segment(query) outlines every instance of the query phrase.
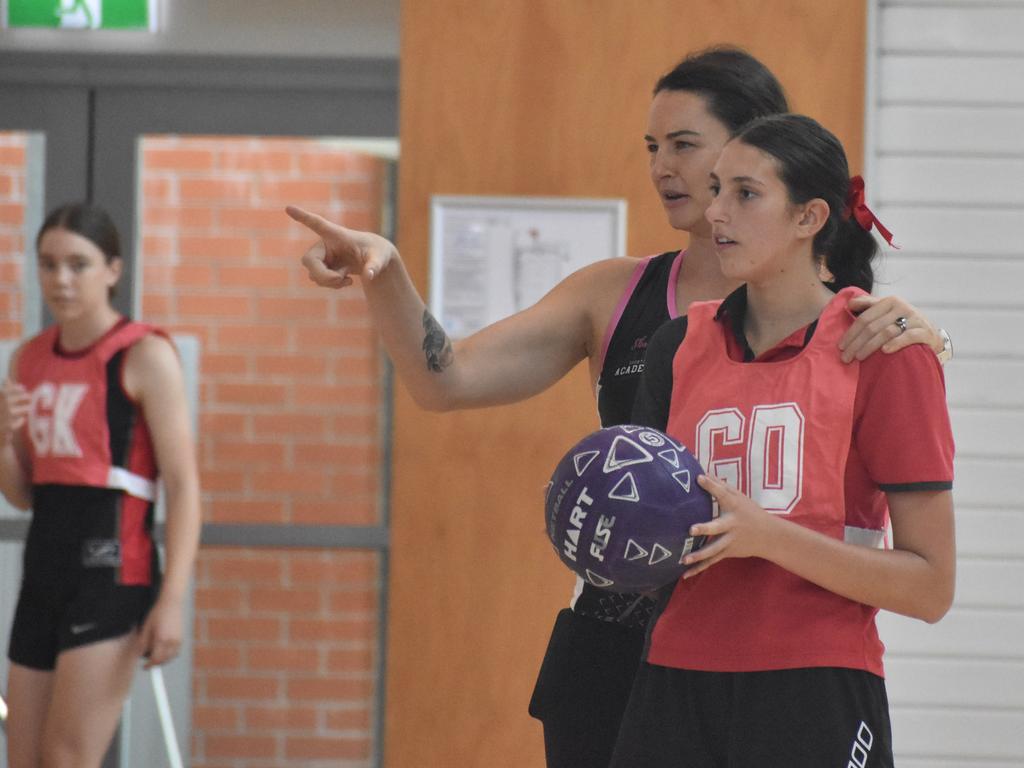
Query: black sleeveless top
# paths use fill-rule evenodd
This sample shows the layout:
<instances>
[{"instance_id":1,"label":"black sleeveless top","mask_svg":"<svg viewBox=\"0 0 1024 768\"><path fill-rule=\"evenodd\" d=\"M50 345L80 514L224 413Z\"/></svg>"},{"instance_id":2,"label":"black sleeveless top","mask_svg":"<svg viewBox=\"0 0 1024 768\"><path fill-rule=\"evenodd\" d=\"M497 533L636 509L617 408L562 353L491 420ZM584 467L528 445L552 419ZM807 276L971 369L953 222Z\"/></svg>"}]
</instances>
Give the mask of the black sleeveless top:
<instances>
[{"instance_id":1,"label":"black sleeveless top","mask_svg":"<svg viewBox=\"0 0 1024 768\"><path fill-rule=\"evenodd\" d=\"M675 304L675 279L684 254L678 251L670 251L647 259L639 264L609 324L610 335L606 335L603 365L598 380L597 404L602 427L629 423L634 399L644 367L644 357L649 339L659 327L677 315ZM615 593L584 583L573 607L576 613L627 626L644 627L654 607L653 599L641 595Z\"/></svg>"}]
</instances>

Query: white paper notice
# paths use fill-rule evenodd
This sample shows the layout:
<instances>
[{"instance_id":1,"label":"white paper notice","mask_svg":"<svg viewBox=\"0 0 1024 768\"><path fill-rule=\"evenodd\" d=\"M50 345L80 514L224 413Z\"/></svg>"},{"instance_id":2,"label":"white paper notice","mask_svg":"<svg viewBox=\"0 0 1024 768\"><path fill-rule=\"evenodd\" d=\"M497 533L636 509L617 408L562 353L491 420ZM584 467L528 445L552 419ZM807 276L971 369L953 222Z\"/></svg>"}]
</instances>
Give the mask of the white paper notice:
<instances>
[{"instance_id":1,"label":"white paper notice","mask_svg":"<svg viewBox=\"0 0 1024 768\"><path fill-rule=\"evenodd\" d=\"M432 216L431 311L453 339L466 336L502 318L534 304L567 275L595 261L623 255L625 243L625 202L620 200L521 198L434 197Z\"/></svg>"}]
</instances>

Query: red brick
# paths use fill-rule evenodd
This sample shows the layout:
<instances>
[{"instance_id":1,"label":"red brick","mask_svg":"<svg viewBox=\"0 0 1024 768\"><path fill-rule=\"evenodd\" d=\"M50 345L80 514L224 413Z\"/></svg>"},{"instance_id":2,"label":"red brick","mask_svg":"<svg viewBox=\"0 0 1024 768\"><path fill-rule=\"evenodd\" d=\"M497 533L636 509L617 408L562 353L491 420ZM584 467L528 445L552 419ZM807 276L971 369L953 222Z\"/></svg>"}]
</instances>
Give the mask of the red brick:
<instances>
[{"instance_id":1,"label":"red brick","mask_svg":"<svg viewBox=\"0 0 1024 768\"><path fill-rule=\"evenodd\" d=\"M205 611L241 611L245 606L245 596L241 589L235 587L218 585L197 587L195 594L195 604L197 609Z\"/></svg>"},{"instance_id":2,"label":"red brick","mask_svg":"<svg viewBox=\"0 0 1024 768\"><path fill-rule=\"evenodd\" d=\"M372 672L374 663L374 653L368 648L359 650L331 650L327 652L327 662L326 667L328 673Z\"/></svg>"},{"instance_id":3,"label":"red brick","mask_svg":"<svg viewBox=\"0 0 1024 768\"><path fill-rule=\"evenodd\" d=\"M285 754L287 758L314 760L362 759L370 757L371 745L369 738L321 737L309 737L291 736L286 739L285 746Z\"/></svg>"},{"instance_id":4,"label":"red brick","mask_svg":"<svg viewBox=\"0 0 1024 768\"><path fill-rule=\"evenodd\" d=\"M239 259L246 259L252 251L252 242L248 237L217 235L207 236L184 236L179 238L179 252L182 257L193 259L221 260L234 258Z\"/></svg>"},{"instance_id":5,"label":"red brick","mask_svg":"<svg viewBox=\"0 0 1024 768\"><path fill-rule=\"evenodd\" d=\"M286 327L278 325L220 325L215 332L219 349L223 351L231 349L267 351L269 349L283 349L287 347L289 332Z\"/></svg>"},{"instance_id":6,"label":"red brick","mask_svg":"<svg viewBox=\"0 0 1024 768\"><path fill-rule=\"evenodd\" d=\"M371 553L348 553L344 554L335 554L316 559L304 558L291 560L288 565L289 576L292 583L328 583L335 585L342 583L363 584L376 579L378 566L377 556Z\"/></svg>"},{"instance_id":7,"label":"red brick","mask_svg":"<svg viewBox=\"0 0 1024 768\"><path fill-rule=\"evenodd\" d=\"M332 196L332 182L326 181L301 179L296 180L264 181L257 186L257 193L260 199L264 204L293 205L324 203L330 200Z\"/></svg>"},{"instance_id":8,"label":"red brick","mask_svg":"<svg viewBox=\"0 0 1024 768\"><path fill-rule=\"evenodd\" d=\"M236 465L240 464L248 467L272 465L276 467L282 464L285 456L284 446L279 443L272 443L248 441L240 441L232 439L222 439L215 437L213 447L213 461L219 465Z\"/></svg>"},{"instance_id":9,"label":"red brick","mask_svg":"<svg viewBox=\"0 0 1024 768\"><path fill-rule=\"evenodd\" d=\"M328 600L328 612L332 614L357 613L370 614L377 610L377 590L375 586L370 588L347 590L331 590Z\"/></svg>"},{"instance_id":10,"label":"red brick","mask_svg":"<svg viewBox=\"0 0 1024 768\"><path fill-rule=\"evenodd\" d=\"M225 203L230 202L236 203L249 200L252 193L252 182L247 178L181 178L179 182L179 196L183 202L213 201Z\"/></svg>"},{"instance_id":11,"label":"red brick","mask_svg":"<svg viewBox=\"0 0 1024 768\"><path fill-rule=\"evenodd\" d=\"M318 710L313 707L303 707L290 704L283 707L257 706L250 706L245 708L244 713L245 726L249 729L272 730L312 730L316 728L318 717Z\"/></svg>"},{"instance_id":12,"label":"red brick","mask_svg":"<svg viewBox=\"0 0 1024 768\"><path fill-rule=\"evenodd\" d=\"M328 322L329 300L325 296L300 297L262 296L257 299L257 310L260 317L302 322L321 325Z\"/></svg>"},{"instance_id":13,"label":"red brick","mask_svg":"<svg viewBox=\"0 0 1024 768\"><path fill-rule=\"evenodd\" d=\"M200 469L201 477L201 487L204 492L240 492L246 490L246 474L239 471L217 470L204 467Z\"/></svg>"},{"instance_id":14,"label":"red brick","mask_svg":"<svg viewBox=\"0 0 1024 768\"><path fill-rule=\"evenodd\" d=\"M224 266L219 270L220 285L227 287L262 289L285 289L292 283L294 268L289 266L252 266L232 267ZM261 296L257 299L259 307L263 305L264 300ZM265 316L260 311L259 316Z\"/></svg>"},{"instance_id":15,"label":"red brick","mask_svg":"<svg viewBox=\"0 0 1024 768\"><path fill-rule=\"evenodd\" d=\"M285 505L283 501L234 500L214 499L205 504L208 514L208 519L212 522L247 523L255 524L274 523L286 523Z\"/></svg>"},{"instance_id":16,"label":"red brick","mask_svg":"<svg viewBox=\"0 0 1024 768\"><path fill-rule=\"evenodd\" d=\"M215 583L281 583L284 567L281 558L276 554L269 554L252 557L241 555L219 553L209 557L206 562L210 580Z\"/></svg>"},{"instance_id":17,"label":"red brick","mask_svg":"<svg viewBox=\"0 0 1024 768\"><path fill-rule=\"evenodd\" d=\"M256 254L260 259L275 260L282 260L297 264L303 255L317 240L316 236L298 224L293 223L291 227L296 231L295 237L278 237L268 236L258 238L255 243Z\"/></svg>"},{"instance_id":18,"label":"red brick","mask_svg":"<svg viewBox=\"0 0 1024 768\"><path fill-rule=\"evenodd\" d=\"M325 174L333 176L344 174L358 175L372 173L376 171L378 161L374 158L363 153L351 152L338 152L334 153L320 152L307 152L299 155L299 169L304 174Z\"/></svg>"},{"instance_id":19,"label":"red brick","mask_svg":"<svg viewBox=\"0 0 1024 768\"><path fill-rule=\"evenodd\" d=\"M24 166L26 161L26 153L24 145L20 146L13 146L6 144L0 146L0 166L12 166L21 170Z\"/></svg>"},{"instance_id":20,"label":"red brick","mask_svg":"<svg viewBox=\"0 0 1024 768\"><path fill-rule=\"evenodd\" d=\"M326 501L309 502L298 500L293 501L290 522L297 524L374 525L381 521L376 499L354 500L346 498L342 500L333 499Z\"/></svg>"},{"instance_id":21,"label":"red brick","mask_svg":"<svg viewBox=\"0 0 1024 768\"><path fill-rule=\"evenodd\" d=\"M200 416L200 434L223 434L240 435L245 433L249 420L249 416L245 414L228 412L220 412L204 408Z\"/></svg>"},{"instance_id":22,"label":"red brick","mask_svg":"<svg viewBox=\"0 0 1024 768\"><path fill-rule=\"evenodd\" d=\"M311 384L304 384L297 389L298 405L308 407L349 405L376 404L380 399L380 390L376 383L359 384L341 383L325 385Z\"/></svg>"},{"instance_id":23,"label":"red brick","mask_svg":"<svg viewBox=\"0 0 1024 768\"><path fill-rule=\"evenodd\" d=\"M223 284L216 280L215 272L211 264L197 264L192 263L176 266L173 270L172 277L175 287L210 287Z\"/></svg>"},{"instance_id":24,"label":"red brick","mask_svg":"<svg viewBox=\"0 0 1024 768\"><path fill-rule=\"evenodd\" d=\"M24 206L19 203L0 203L0 224L13 225L19 225L23 222L24 216Z\"/></svg>"},{"instance_id":25,"label":"red brick","mask_svg":"<svg viewBox=\"0 0 1024 768\"><path fill-rule=\"evenodd\" d=\"M357 209L346 209L342 213L337 222L343 226L353 229L367 231L377 231L380 227L380 219L377 212Z\"/></svg>"},{"instance_id":26,"label":"red brick","mask_svg":"<svg viewBox=\"0 0 1024 768\"><path fill-rule=\"evenodd\" d=\"M371 727L371 715L369 709L363 708L352 708L350 709L334 709L326 713L326 727L330 730L353 730L368 731Z\"/></svg>"},{"instance_id":27,"label":"red brick","mask_svg":"<svg viewBox=\"0 0 1024 768\"><path fill-rule=\"evenodd\" d=\"M157 175L144 169L142 185L143 191L144 208L147 212L159 203L165 203L170 196L173 189L172 175Z\"/></svg>"},{"instance_id":28,"label":"red brick","mask_svg":"<svg viewBox=\"0 0 1024 768\"><path fill-rule=\"evenodd\" d=\"M207 171L213 169L214 156L213 151L188 148L165 148L161 149L146 147L143 151L143 162L144 172L152 170L193 171Z\"/></svg>"},{"instance_id":29,"label":"red brick","mask_svg":"<svg viewBox=\"0 0 1024 768\"><path fill-rule=\"evenodd\" d=\"M376 438L380 430L380 416L374 404L364 413L332 414L330 433L339 439L350 437L363 437Z\"/></svg>"},{"instance_id":30,"label":"red brick","mask_svg":"<svg viewBox=\"0 0 1024 768\"><path fill-rule=\"evenodd\" d=\"M8 340L12 340L20 338L22 334L22 327L20 322L14 322L4 321L0 323L0 339Z\"/></svg>"},{"instance_id":31,"label":"red brick","mask_svg":"<svg viewBox=\"0 0 1024 768\"><path fill-rule=\"evenodd\" d=\"M297 675L290 675L286 682L286 696L291 700L316 700L321 701L344 700L361 700L366 699L372 695L374 686L372 679L363 679L335 676L319 675L315 677L305 677Z\"/></svg>"},{"instance_id":32,"label":"red brick","mask_svg":"<svg viewBox=\"0 0 1024 768\"><path fill-rule=\"evenodd\" d=\"M319 670L320 665L317 653L309 649L282 647L278 646L270 648L258 647L250 647L247 652L247 662L250 669L260 671L300 672L315 673Z\"/></svg>"},{"instance_id":33,"label":"red brick","mask_svg":"<svg viewBox=\"0 0 1024 768\"><path fill-rule=\"evenodd\" d=\"M219 226L223 229L270 230L275 231L285 229L291 220L280 205L254 205L242 207L221 207L217 213L217 219Z\"/></svg>"},{"instance_id":34,"label":"red brick","mask_svg":"<svg viewBox=\"0 0 1024 768\"><path fill-rule=\"evenodd\" d=\"M203 376L237 375L249 373L249 360L246 355L221 353L203 352L200 367Z\"/></svg>"},{"instance_id":35,"label":"red brick","mask_svg":"<svg viewBox=\"0 0 1024 768\"><path fill-rule=\"evenodd\" d=\"M327 428L323 415L291 413L273 414L258 414L252 414L253 426L253 431L256 436L288 436L299 435L307 437L325 436Z\"/></svg>"},{"instance_id":36,"label":"red brick","mask_svg":"<svg viewBox=\"0 0 1024 768\"><path fill-rule=\"evenodd\" d=\"M193 668L197 670L208 670L229 672L241 670L241 652L237 644L229 647L221 646L212 646L202 643L197 643L193 652Z\"/></svg>"},{"instance_id":37,"label":"red brick","mask_svg":"<svg viewBox=\"0 0 1024 768\"><path fill-rule=\"evenodd\" d=\"M374 640L377 629L377 620L359 618L344 620L340 619L326 620L291 619L288 626L288 634L290 639L296 641L330 642L358 640Z\"/></svg>"},{"instance_id":38,"label":"red brick","mask_svg":"<svg viewBox=\"0 0 1024 768\"><path fill-rule=\"evenodd\" d=\"M149 205L143 214L144 228L153 227L160 227L173 228L177 230L201 230L210 229L213 225L213 210L208 206L161 206Z\"/></svg>"},{"instance_id":39,"label":"red brick","mask_svg":"<svg viewBox=\"0 0 1024 768\"><path fill-rule=\"evenodd\" d=\"M252 303L248 296L227 296L222 294L210 295L198 295L187 293L183 293L178 296L177 303L178 312L183 316L194 318L203 317L215 318L220 317L227 317L242 320L251 319Z\"/></svg>"},{"instance_id":40,"label":"red brick","mask_svg":"<svg viewBox=\"0 0 1024 768\"><path fill-rule=\"evenodd\" d=\"M267 147L265 142L260 142L259 146L253 149L227 148L222 150L219 154L217 162L219 168L230 171L247 171L285 173L291 171L294 166L294 151L281 149L272 149Z\"/></svg>"},{"instance_id":41,"label":"red brick","mask_svg":"<svg viewBox=\"0 0 1024 768\"><path fill-rule=\"evenodd\" d=\"M253 612L269 612L293 614L304 613L319 613L323 601L320 590L305 588L275 588L259 587L252 590L250 594L250 607Z\"/></svg>"},{"instance_id":42,"label":"red brick","mask_svg":"<svg viewBox=\"0 0 1024 768\"><path fill-rule=\"evenodd\" d=\"M268 617L248 618L237 617L223 618L210 616L207 620L207 630L208 638L211 642L224 641L244 641L248 640L267 641L273 641L280 638L282 630L282 623L280 619Z\"/></svg>"},{"instance_id":43,"label":"red brick","mask_svg":"<svg viewBox=\"0 0 1024 768\"><path fill-rule=\"evenodd\" d=\"M308 496L322 494L326 492L328 485L327 479L323 473L307 471L291 470L287 471L266 472L253 476L252 483L255 491L261 493L284 493Z\"/></svg>"},{"instance_id":44,"label":"red brick","mask_svg":"<svg viewBox=\"0 0 1024 768\"><path fill-rule=\"evenodd\" d=\"M258 355L255 359L255 367L257 375L286 375L293 379L303 376L323 376L326 372L327 364L322 356L314 355L296 355L281 354L277 355Z\"/></svg>"},{"instance_id":45,"label":"red brick","mask_svg":"<svg viewBox=\"0 0 1024 768\"><path fill-rule=\"evenodd\" d=\"M216 734L209 734L204 737L205 755L214 758L269 758L277 756L276 738L272 736L259 736L253 735L235 736Z\"/></svg>"},{"instance_id":46,"label":"red brick","mask_svg":"<svg viewBox=\"0 0 1024 768\"><path fill-rule=\"evenodd\" d=\"M223 382L218 382L216 388L216 401L222 404L230 403L234 404L260 406L280 406L284 404L287 391L285 385L270 384Z\"/></svg>"},{"instance_id":47,"label":"red brick","mask_svg":"<svg viewBox=\"0 0 1024 768\"><path fill-rule=\"evenodd\" d=\"M327 463L333 466L343 465L351 471L353 467L370 468L377 466L379 459L379 449L374 443L353 445L334 443L327 448L321 443L303 444L294 446L294 458L297 463Z\"/></svg>"},{"instance_id":48,"label":"red brick","mask_svg":"<svg viewBox=\"0 0 1024 768\"><path fill-rule=\"evenodd\" d=\"M193 728L204 731L226 731L237 730L241 720L238 708L233 706L193 705L191 712Z\"/></svg>"}]
</instances>

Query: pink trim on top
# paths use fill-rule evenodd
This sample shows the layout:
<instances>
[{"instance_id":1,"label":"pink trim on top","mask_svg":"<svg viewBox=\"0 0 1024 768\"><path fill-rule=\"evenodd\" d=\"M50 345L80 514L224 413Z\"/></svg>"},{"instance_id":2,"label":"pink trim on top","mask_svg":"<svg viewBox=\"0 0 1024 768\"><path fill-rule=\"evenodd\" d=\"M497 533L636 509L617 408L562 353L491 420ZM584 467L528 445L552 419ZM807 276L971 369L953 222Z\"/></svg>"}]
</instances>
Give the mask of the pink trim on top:
<instances>
[{"instance_id":1,"label":"pink trim on top","mask_svg":"<svg viewBox=\"0 0 1024 768\"><path fill-rule=\"evenodd\" d=\"M669 316L674 319L680 316L677 305L676 296L676 286L678 275L685 252L685 250L681 250L675 258L671 267L668 282L666 299Z\"/></svg>"},{"instance_id":2,"label":"pink trim on top","mask_svg":"<svg viewBox=\"0 0 1024 768\"><path fill-rule=\"evenodd\" d=\"M603 370L606 355L612 336L633 293L650 260L655 258L656 254L641 259L635 268L628 284L621 296L619 302L608 323L604 336L598 370Z\"/></svg>"}]
</instances>

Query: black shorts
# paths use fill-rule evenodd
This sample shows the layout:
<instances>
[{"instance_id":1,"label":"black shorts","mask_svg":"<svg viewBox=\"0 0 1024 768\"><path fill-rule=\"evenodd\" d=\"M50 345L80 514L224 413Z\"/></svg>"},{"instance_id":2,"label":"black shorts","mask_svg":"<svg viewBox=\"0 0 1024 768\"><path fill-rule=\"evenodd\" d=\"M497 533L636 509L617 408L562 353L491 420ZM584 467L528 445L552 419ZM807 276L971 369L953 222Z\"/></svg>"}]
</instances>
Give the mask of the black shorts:
<instances>
[{"instance_id":1,"label":"black shorts","mask_svg":"<svg viewBox=\"0 0 1024 768\"><path fill-rule=\"evenodd\" d=\"M865 671L840 668L808 668L760 672L727 673L680 670L643 663L641 667L623 720L612 764L613 768L761 768L780 765L789 768L891 768L893 764L890 721L884 679Z\"/></svg>"},{"instance_id":2,"label":"black shorts","mask_svg":"<svg viewBox=\"0 0 1024 768\"><path fill-rule=\"evenodd\" d=\"M117 491L47 486L40 487L24 551L22 580L11 632L8 656L12 662L34 669L52 670L60 653L65 650L125 635L141 625L155 600L161 578L154 557L148 585L127 585L119 583L120 574L116 533L118 514Z\"/></svg>"},{"instance_id":3,"label":"black shorts","mask_svg":"<svg viewBox=\"0 0 1024 768\"><path fill-rule=\"evenodd\" d=\"M565 609L558 615L530 704L529 713L543 722L547 768L608 768L623 712L625 708L644 646L645 632L644 627L627 627L574 613L571 609Z\"/></svg>"}]
</instances>

